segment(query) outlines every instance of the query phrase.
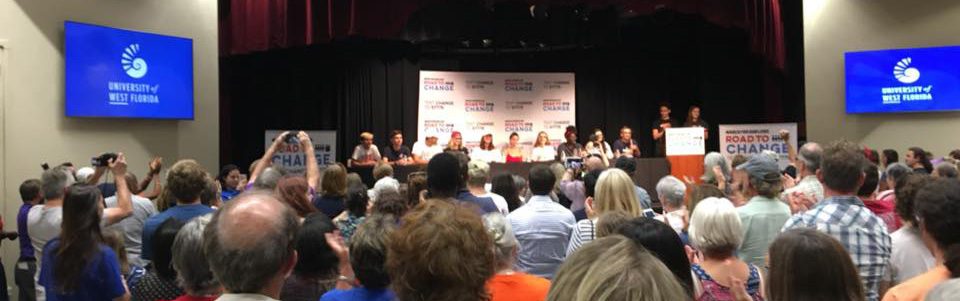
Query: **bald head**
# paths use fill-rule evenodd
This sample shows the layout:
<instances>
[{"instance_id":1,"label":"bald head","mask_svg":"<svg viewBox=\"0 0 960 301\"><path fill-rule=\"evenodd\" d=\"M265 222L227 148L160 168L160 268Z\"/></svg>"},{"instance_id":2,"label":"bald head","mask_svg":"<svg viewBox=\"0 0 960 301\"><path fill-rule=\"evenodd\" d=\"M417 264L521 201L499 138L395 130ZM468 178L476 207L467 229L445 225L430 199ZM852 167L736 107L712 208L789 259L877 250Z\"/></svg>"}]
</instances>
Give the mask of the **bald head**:
<instances>
[{"instance_id":1,"label":"bald head","mask_svg":"<svg viewBox=\"0 0 960 301\"><path fill-rule=\"evenodd\" d=\"M604 164L601 158L599 158L595 156L589 156L584 163L586 171L588 172L594 170L601 170L605 168Z\"/></svg>"},{"instance_id":2,"label":"bald head","mask_svg":"<svg viewBox=\"0 0 960 301\"><path fill-rule=\"evenodd\" d=\"M204 247L207 258L213 272L229 293L257 293L271 296L273 291L279 292L278 284L282 285L284 277L292 268L291 261L295 261L293 242L299 224L294 211L268 193L247 193L239 196L215 214L204 234L205 239Z\"/></svg>"},{"instance_id":3,"label":"bald head","mask_svg":"<svg viewBox=\"0 0 960 301\"><path fill-rule=\"evenodd\" d=\"M808 174L813 175L819 170L821 165L823 154L823 150L821 146L817 143L813 142L808 142L801 147L798 152L798 161L802 163L805 168L804 172Z\"/></svg>"}]
</instances>

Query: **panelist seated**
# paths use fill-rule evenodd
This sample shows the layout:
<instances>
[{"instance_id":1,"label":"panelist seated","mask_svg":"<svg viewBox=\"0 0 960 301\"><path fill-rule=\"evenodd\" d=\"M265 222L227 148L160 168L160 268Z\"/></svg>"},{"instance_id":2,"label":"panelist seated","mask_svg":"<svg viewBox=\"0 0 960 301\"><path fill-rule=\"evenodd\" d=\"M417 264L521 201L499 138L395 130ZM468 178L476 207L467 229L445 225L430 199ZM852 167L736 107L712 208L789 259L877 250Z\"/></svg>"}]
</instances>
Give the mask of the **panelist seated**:
<instances>
[{"instance_id":1,"label":"panelist seated","mask_svg":"<svg viewBox=\"0 0 960 301\"><path fill-rule=\"evenodd\" d=\"M518 163L525 162L524 154L524 150L519 143L519 135L514 131L509 137L509 141L507 147L503 151L504 163Z\"/></svg>"},{"instance_id":2,"label":"panelist seated","mask_svg":"<svg viewBox=\"0 0 960 301\"><path fill-rule=\"evenodd\" d=\"M420 164L425 164L435 155L443 152L443 148L438 144L438 137L433 133L427 133L424 141L418 141L413 145L412 154L415 163Z\"/></svg>"},{"instance_id":3,"label":"panelist seated","mask_svg":"<svg viewBox=\"0 0 960 301\"><path fill-rule=\"evenodd\" d=\"M400 165L404 165L413 163L412 151L407 146L403 145L403 136L402 132L398 130L395 130L391 132L389 145L385 147L382 156L383 162Z\"/></svg>"},{"instance_id":4,"label":"panelist seated","mask_svg":"<svg viewBox=\"0 0 960 301\"><path fill-rule=\"evenodd\" d=\"M469 156L469 150L463 146L462 138L462 134L458 131L454 131L451 133L451 137L448 143L446 148L443 149L444 152L451 151L457 152L461 152Z\"/></svg>"},{"instance_id":5,"label":"panelist seated","mask_svg":"<svg viewBox=\"0 0 960 301\"><path fill-rule=\"evenodd\" d=\"M598 129L595 129L593 134L590 135L589 140L586 144L584 148L585 152L589 155L597 155L601 157L605 166L610 166L609 161L615 158L611 147L608 143L604 141L604 136L602 130Z\"/></svg>"},{"instance_id":6,"label":"panelist seated","mask_svg":"<svg viewBox=\"0 0 960 301\"><path fill-rule=\"evenodd\" d=\"M549 137L546 132L539 132L535 143L533 148L531 152L530 161L533 162L544 162L551 161L555 160L557 153L553 146L550 143Z\"/></svg>"},{"instance_id":7,"label":"panelist seated","mask_svg":"<svg viewBox=\"0 0 960 301\"><path fill-rule=\"evenodd\" d=\"M478 160L489 163L492 162L503 162L503 156L502 152L495 147L493 142L492 135L488 133L482 136L478 147L474 148L471 152L471 159Z\"/></svg>"},{"instance_id":8,"label":"panelist seated","mask_svg":"<svg viewBox=\"0 0 960 301\"><path fill-rule=\"evenodd\" d=\"M640 151L638 145L636 141L632 139L632 129L624 125L620 130L620 139L615 140L612 148L615 156L618 158L622 156L631 157L640 157Z\"/></svg>"},{"instance_id":9,"label":"panelist seated","mask_svg":"<svg viewBox=\"0 0 960 301\"><path fill-rule=\"evenodd\" d=\"M361 144L356 146L352 155L349 161L349 166L372 166L381 160L381 155L376 145L373 144L373 134L368 132L364 132L360 134Z\"/></svg>"}]
</instances>

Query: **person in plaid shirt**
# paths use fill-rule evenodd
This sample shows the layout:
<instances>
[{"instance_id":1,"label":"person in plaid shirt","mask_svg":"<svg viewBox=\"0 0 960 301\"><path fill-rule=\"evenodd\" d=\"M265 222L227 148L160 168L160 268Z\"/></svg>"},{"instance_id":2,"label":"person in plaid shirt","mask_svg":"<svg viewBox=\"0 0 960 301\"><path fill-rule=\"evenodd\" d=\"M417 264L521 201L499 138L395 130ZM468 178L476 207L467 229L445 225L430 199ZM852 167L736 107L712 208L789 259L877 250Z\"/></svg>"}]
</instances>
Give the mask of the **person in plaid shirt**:
<instances>
[{"instance_id":1,"label":"person in plaid shirt","mask_svg":"<svg viewBox=\"0 0 960 301\"><path fill-rule=\"evenodd\" d=\"M850 254L854 263L857 267L867 293L867 299L873 301L879 300L879 283L885 273L891 253L891 240L884 222L870 211L856 195L865 178L862 169L866 161L858 146L845 140L830 143L824 150L821 168L817 173L818 180L823 184L825 199L809 209L790 218L783 227L782 231L798 228L811 228L825 233L837 239Z\"/></svg>"}]
</instances>

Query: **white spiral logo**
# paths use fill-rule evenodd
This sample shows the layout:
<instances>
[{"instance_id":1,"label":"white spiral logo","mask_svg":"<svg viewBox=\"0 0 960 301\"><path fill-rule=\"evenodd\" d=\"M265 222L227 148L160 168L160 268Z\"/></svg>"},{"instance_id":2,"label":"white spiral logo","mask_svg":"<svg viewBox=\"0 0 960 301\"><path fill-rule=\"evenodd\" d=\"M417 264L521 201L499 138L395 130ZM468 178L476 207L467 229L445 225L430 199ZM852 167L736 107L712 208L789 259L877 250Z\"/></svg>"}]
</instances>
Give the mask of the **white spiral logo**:
<instances>
[{"instance_id":1,"label":"white spiral logo","mask_svg":"<svg viewBox=\"0 0 960 301\"><path fill-rule=\"evenodd\" d=\"M140 78L146 75L148 69L146 61L139 57L138 54L140 48L139 44L132 44L125 48L122 54L121 64L127 75L133 78Z\"/></svg>"},{"instance_id":2,"label":"white spiral logo","mask_svg":"<svg viewBox=\"0 0 960 301\"><path fill-rule=\"evenodd\" d=\"M910 66L913 58L907 57L902 59L898 62L894 68L893 73L896 79L901 82L905 84L910 84L916 82L920 77L920 71L916 68Z\"/></svg>"}]
</instances>

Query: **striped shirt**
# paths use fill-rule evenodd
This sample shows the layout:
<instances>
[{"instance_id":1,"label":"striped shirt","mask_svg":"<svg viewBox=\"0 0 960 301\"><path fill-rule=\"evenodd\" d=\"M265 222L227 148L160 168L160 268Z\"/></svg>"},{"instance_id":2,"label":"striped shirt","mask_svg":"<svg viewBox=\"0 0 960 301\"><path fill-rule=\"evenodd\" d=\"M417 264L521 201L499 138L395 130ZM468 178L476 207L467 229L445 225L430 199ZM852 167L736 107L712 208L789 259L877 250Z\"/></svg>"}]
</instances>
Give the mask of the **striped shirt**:
<instances>
[{"instance_id":1,"label":"striped shirt","mask_svg":"<svg viewBox=\"0 0 960 301\"><path fill-rule=\"evenodd\" d=\"M879 300L879 283L886 271L891 255L891 238L887 232L885 223L870 211L859 198L852 196L835 196L823 200L815 207L803 213L791 217L783 227L783 231L796 228L808 228L815 229L836 238L847 250L858 270L867 292L867 299L871 301Z\"/></svg>"},{"instance_id":2,"label":"striped shirt","mask_svg":"<svg viewBox=\"0 0 960 301\"><path fill-rule=\"evenodd\" d=\"M507 218L520 245L517 261L516 268L524 272L546 278L552 278L557 269L564 259L571 232L576 222L572 213L566 208L552 200L549 196L535 195L524 205L510 213Z\"/></svg>"},{"instance_id":3,"label":"striped shirt","mask_svg":"<svg viewBox=\"0 0 960 301\"><path fill-rule=\"evenodd\" d=\"M595 239L595 225L596 221L592 219L585 219L577 222L570 237L570 241L566 250L566 255L569 256L572 254L583 245Z\"/></svg>"}]
</instances>

